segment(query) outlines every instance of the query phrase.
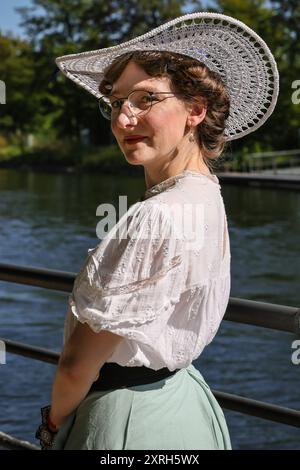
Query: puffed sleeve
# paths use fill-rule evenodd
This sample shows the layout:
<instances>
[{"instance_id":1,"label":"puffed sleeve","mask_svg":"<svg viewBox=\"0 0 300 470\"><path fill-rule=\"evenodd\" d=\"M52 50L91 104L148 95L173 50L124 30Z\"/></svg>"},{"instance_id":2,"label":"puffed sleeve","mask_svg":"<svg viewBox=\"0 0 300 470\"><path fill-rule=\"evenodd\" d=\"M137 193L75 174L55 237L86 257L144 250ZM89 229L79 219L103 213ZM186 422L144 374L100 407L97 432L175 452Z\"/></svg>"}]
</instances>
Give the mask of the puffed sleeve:
<instances>
[{"instance_id":1,"label":"puffed sleeve","mask_svg":"<svg viewBox=\"0 0 300 470\"><path fill-rule=\"evenodd\" d=\"M180 296L184 279L183 246L168 208L161 204L151 204L143 202L135 203L133 210L127 212L96 248L89 250L89 254L75 281L72 293L69 298L70 310L77 320L83 323L87 323L93 331L108 330L123 337L146 344L152 345L157 338L158 334L167 322Z\"/></svg>"}]
</instances>

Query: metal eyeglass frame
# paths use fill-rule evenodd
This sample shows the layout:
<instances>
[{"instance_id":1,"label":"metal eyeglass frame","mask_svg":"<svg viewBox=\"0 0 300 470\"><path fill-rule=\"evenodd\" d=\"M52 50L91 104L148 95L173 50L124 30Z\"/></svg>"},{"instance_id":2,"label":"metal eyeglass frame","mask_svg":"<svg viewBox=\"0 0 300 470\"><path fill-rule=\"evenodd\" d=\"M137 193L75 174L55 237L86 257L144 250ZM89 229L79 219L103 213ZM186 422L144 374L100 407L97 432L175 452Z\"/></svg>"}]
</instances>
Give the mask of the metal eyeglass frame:
<instances>
[{"instance_id":1,"label":"metal eyeglass frame","mask_svg":"<svg viewBox=\"0 0 300 470\"><path fill-rule=\"evenodd\" d=\"M131 105L129 98L131 94L142 91L149 94L150 96L158 94L172 94L173 96L169 97L183 96L183 94L169 92L151 91L147 90L132 90L127 97L121 97L119 98L114 95L104 95L98 100L99 109L103 117L108 120L112 120L108 116L103 113L100 106L100 103L103 98L108 98L113 96L117 99L111 103L111 105L117 101L123 101L120 107L119 108L119 114L124 103L127 99L129 102L129 107L131 108L130 103ZM150 103L150 107L146 110L143 110L136 114L134 114L134 116L143 115L147 114L152 108L152 106L161 102L168 98L168 97L165 98L161 100L160 100L155 103L154 104L152 100Z\"/></svg>"}]
</instances>

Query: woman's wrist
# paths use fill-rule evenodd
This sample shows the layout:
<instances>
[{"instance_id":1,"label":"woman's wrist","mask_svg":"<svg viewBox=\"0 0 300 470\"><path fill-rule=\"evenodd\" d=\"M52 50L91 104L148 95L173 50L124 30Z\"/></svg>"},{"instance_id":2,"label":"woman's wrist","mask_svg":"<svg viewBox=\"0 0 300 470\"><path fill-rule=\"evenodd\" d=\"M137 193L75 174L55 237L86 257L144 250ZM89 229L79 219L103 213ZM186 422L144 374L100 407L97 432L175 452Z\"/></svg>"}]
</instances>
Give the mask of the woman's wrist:
<instances>
[{"instance_id":1,"label":"woman's wrist","mask_svg":"<svg viewBox=\"0 0 300 470\"><path fill-rule=\"evenodd\" d=\"M51 413L51 408L50 410L47 417L47 424L49 428L52 432L58 432L59 428L59 426L55 423L53 421L50 415Z\"/></svg>"},{"instance_id":2,"label":"woman's wrist","mask_svg":"<svg viewBox=\"0 0 300 470\"><path fill-rule=\"evenodd\" d=\"M59 429L59 426L54 423L50 417L51 405L48 405L41 408L42 423L39 426L36 432L35 437L40 440L41 450L47 450L52 449L53 444L55 436Z\"/></svg>"}]
</instances>

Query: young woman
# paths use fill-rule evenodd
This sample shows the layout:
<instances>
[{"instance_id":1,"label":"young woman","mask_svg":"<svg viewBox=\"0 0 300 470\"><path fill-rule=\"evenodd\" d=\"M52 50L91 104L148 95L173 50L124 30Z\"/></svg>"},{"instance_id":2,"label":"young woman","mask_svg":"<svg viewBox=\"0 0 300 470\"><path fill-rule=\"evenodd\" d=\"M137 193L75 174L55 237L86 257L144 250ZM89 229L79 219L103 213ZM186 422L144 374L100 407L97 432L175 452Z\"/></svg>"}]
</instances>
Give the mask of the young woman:
<instances>
[{"instance_id":1,"label":"young woman","mask_svg":"<svg viewBox=\"0 0 300 470\"><path fill-rule=\"evenodd\" d=\"M262 125L274 108L278 92L278 72L272 55L265 43L243 23L225 16L209 13L197 13L178 18L142 36L115 47L57 58L57 64L67 76L99 98L100 111L111 123L111 130L128 164L144 166L146 190L141 200L131 206L115 226L89 254L74 283L65 325L65 342L53 384L51 405L42 409L43 422L37 433L43 449L232 449L223 412L202 376L193 363L215 336L227 307L230 291L230 247L226 215L218 178L213 172L213 162L221 155L227 141L241 137Z\"/></svg>"}]
</instances>

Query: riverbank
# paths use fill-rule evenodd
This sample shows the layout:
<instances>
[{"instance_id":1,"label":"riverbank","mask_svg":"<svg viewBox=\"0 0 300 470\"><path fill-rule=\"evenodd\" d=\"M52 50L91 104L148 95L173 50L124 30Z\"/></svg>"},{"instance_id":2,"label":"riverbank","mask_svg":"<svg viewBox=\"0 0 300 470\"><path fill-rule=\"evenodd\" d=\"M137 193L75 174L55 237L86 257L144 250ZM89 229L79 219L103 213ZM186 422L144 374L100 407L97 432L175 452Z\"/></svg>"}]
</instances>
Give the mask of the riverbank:
<instances>
[{"instance_id":1,"label":"riverbank","mask_svg":"<svg viewBox=\"0 0 300 470\"><path fill-rule=\"evenodd\" d=\"M79 173L77 174L96 172L108 174L132 175L143 176L144 173L142 165L136 166L129 165L125 158L120 151L119 147L115 145L104 147L98 147L71 145L64 147L56 145L32 150L26 149L22 151L8 152L4 155L3 150L0 156L0 168L9 168L24 171L31 171L55 173Z\"/></svg>"},{"instance_id":2,"label":"riverbank","mask_svg":"<svg viewBox=\"0 0 300 470\"><path fill-rule=\"evenodd\" d=\"M111 161L104 161L98 165L70 165L62 163L56 163L34 162L33 164L13 160L15 161L3 162L0 161L0 169L13 169L21 171L29 171L40 172L55 173L74 174L91 173L112 174L116 175L141 176L145 174L142 166L122 165L111 165Z\"/></svg>"},{"instance_id":3,"label":"riverbank","mask_svg":"<svg viewBox=\"0 0 300 470\"><path fill-rule=\"evenodd\" d=\"M131 165L127 162L118 145L114 144L101 147L97 146L89 146L71 142L52 142L48 144L38 147L21 149L12 145L5 148L0 148L0 168L10 168L25 171L34 171L38 172L76 174L89 173L136 176L144 176L144 170L142 165ZM213 172L223 177L223 175L230 175L230 178L223 178L230 183L232 178L237 182L239 175L249 176L254 173L252 166L249 162L249 157L245 154L241 160L240 155L224 154L215 162ZM277 169L290 168L290 164L286 160L284 156L279 156L276 161L276 165ZM270 171L273 167L270 161L269 169L265 169L266 172Z\"/></svg>"}]
</instances>

